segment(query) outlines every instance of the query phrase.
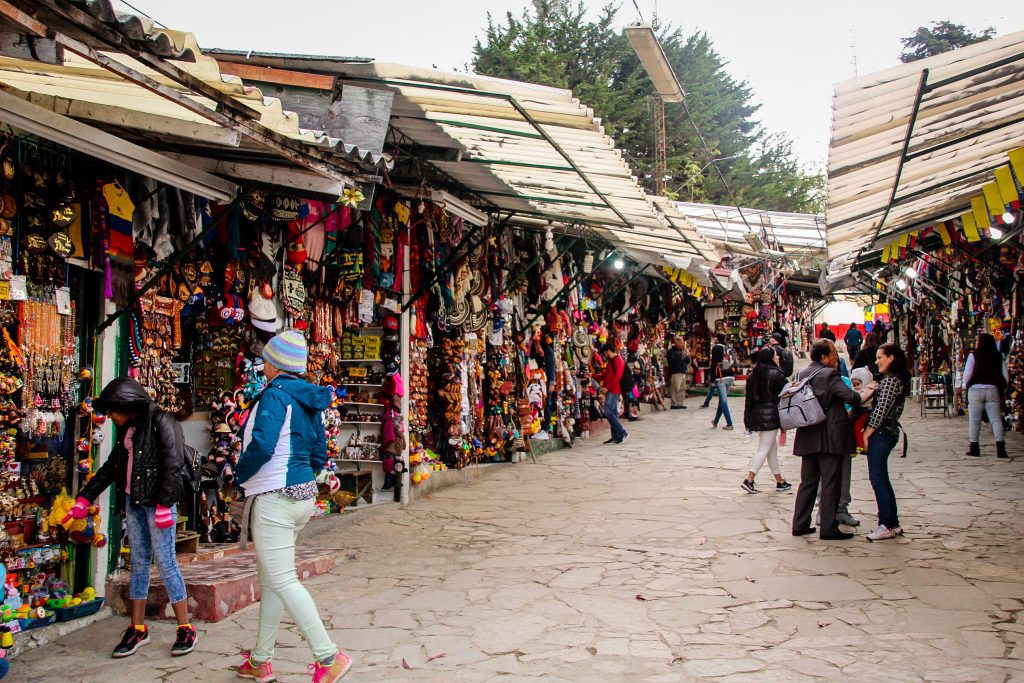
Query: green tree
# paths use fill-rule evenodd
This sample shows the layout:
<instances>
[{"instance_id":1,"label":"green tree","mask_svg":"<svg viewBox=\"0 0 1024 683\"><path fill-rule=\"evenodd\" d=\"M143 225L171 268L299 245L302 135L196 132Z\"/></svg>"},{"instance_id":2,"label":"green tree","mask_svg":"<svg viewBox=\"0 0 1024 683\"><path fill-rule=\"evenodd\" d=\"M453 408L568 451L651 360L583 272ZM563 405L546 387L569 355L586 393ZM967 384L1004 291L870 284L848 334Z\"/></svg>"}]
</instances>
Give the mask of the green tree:
<instances>
[{"instance_id":1,"label":"green tree","mask_svg":"<svg viewBox=\"0 0 1024 683\"><path fill-rule=\"evenodd\" d=\"M991 27L985 29L978 33L973 33L963 25L944 20L933 22L928 26L919 27L913 34L901 40L904 48L900 56L902 62L907 63L943 53L969 45L989 40L995 35L995 29Z\"/></svg>"},{"instance_id":2,"label":"green tree","mask_svg":"<svg viewBox=\"0 0 1024 683\"><path fill-rule=\"evenodd\" d=\"M791 144L784 136L767 134L754 118L758 109L748 84L731 77L707 33L686 34L672 26L656 26L662 45L686 93L686 106L694 120L692 124L682 104L666 104L666 117L669 194L687 200L732 204L730 189L741 200L758 207L793 211L820 210L822 177L805 175L793 154ZM478 73L571 89L580 100L593 108L648 188L653 192L654 134L650 80L615 19L619 8L611 4L603 6L591 21L581 0L533 0L532 6L518 15L508 12L500 21L488 14L486 29L476 42L471 68ZM728 189L718 176L715 166L725 175Z\"/></svg>"}]
</instances>

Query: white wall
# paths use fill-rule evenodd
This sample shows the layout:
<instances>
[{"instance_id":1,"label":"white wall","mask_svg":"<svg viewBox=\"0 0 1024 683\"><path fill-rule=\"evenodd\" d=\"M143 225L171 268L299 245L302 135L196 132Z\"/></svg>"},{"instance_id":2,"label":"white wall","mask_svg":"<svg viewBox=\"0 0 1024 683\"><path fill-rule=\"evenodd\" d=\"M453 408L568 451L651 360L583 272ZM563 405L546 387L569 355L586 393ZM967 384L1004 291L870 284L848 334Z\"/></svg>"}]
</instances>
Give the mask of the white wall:
<instances>
[{"instance_id":1,"label":"white wall","mask_svg":"<svg viewBox=\"0 0 1024 683\"><path fill-rule=\"evenodd\" d=\"M814 323L818 324L824 322L834 328L841 327L844 331L853 321L863 325L864 315L862 306L852 301L835 301L828 304L815 316ZM837 336L842 337L837 331Z\"/></svg>"}]
</instances>

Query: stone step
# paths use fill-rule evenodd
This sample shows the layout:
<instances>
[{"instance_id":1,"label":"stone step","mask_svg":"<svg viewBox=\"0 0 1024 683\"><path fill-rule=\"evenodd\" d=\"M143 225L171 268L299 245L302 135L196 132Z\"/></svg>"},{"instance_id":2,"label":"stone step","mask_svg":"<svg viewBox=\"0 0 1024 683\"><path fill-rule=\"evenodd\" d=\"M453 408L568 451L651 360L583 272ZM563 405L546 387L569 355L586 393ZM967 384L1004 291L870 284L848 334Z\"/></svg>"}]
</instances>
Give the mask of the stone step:
<instances>
[{"instance_id":1,"label":"stone step","mask_svg":"<svg viewBox=\"0 0 1024 683\"><path fill-rule=\"evenodd\" d=\"M216 622L245 607L259 601L260 593L254 550L230 552L226 547L223 554L202 560L197 558L179 565L186 585L191 618L199 621ZM296 565L299 578L306 579L326 573L334 566L339 549L297 548L296 553ZM146 611L147 617L157 619L172 619L173 615L163 584L154 566L151 576L151 583ZM129 572L121 572L111 577L106 584L107 603L117 614L127 614L129 610Z\"/></svg>"}]
</instances>

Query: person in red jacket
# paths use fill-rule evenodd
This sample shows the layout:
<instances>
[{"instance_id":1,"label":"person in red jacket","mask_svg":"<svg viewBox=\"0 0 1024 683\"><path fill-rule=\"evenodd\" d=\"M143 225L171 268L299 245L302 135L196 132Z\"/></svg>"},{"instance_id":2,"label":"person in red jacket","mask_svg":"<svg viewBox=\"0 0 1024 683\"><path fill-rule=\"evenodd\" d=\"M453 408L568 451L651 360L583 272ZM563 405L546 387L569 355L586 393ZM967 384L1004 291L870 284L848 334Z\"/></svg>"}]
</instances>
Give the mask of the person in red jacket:
<instances>
[{"instance_id":1,"label":"person in red jacket","mask_svg":"<svg viewBox=\"0 0 1024 683\"><path fill-rule=\"evenodd\" d=\"M604 408L605 414L611 427L611 438L607 440L605 444L621 444L628 438L628 434L622 425L618 417L619 399L621 395L621 381L625 367L625 362L620 353L615 350L612 344L608 344L604 350L607 361L605 367L603 384L606 391L606 395Z\"/></svg>"}]
</instances>

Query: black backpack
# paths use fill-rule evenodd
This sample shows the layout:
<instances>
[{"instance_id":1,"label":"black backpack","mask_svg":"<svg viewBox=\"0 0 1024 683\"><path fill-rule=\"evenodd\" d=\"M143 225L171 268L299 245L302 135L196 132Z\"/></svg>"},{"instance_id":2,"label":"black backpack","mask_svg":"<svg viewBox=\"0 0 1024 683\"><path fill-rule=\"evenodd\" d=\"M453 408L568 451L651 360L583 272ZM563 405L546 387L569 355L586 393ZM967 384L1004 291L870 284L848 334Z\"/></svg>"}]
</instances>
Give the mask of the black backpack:
<instances>
[{"instance_id":1,"label":"black backpack","mask_svg":"<svg viewBox=\"0 0 1024 683\"><path fill-rule=\"evenodd\" d=\"M625 396L631 393L636 386L636 380L629 366L629 363L625 363L620 381L620 387L621 395Z\"/></svg>"},{"instance_id":2,"label":"black backpack","mask_svg":"<svg viewBox=\"0 0 1024 683\"><path fill-rule=\"evenodd\" d=\"M793 355L788 350L783 348L779 344L774 347L779 357L779 366L784 376L788 379L793 375L794 369L794 362Z\"/></svg>"}]
</instances>

